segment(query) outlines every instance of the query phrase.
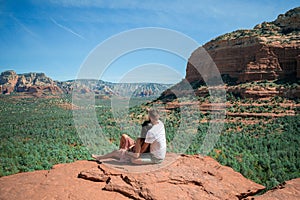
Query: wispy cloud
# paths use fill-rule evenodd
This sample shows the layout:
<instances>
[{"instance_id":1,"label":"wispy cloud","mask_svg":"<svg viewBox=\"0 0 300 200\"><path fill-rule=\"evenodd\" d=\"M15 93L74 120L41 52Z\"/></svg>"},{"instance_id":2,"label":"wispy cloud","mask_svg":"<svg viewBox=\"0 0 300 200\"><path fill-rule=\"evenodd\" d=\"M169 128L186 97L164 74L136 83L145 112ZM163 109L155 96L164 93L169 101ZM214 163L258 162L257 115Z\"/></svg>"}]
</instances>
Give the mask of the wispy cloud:
<instances>
[{"instance_id":1,"label":"wispy cloud","mask_svg":"<svg viewBox=\"0 0 300 200\"><path fill-rule=\"evenodd\" d=\"M86 40L83 36L77 33L71 29L59 23L55 20L52 18L49 19L54 23L54 24L68 32L84 40Z\"/></svg>"},{"instance_id":2,"label":"wispy cloud","mask_svg":"<svg viewBox=\"0 0 300 200\"><path fill-rule=\"evenodd\" d=\"M75 9L80 8L81 15L72 16L73 19L89 23L91 22L100 23L109 23L127 25L131 27L150 26L161 26L178 30L183 30L183 27L193 27L193 29L202 30L200 25L195 26L195 24L201 24L206 23L210 24L214 23L214 20L220 20L225 21L237 20L237 16L248 21L249 16L249 12L245 12L249 6L252 8L250 3L242 3L246 6L241 6L236 9L231 8L234 3L227 5L227 2L220 0L215 0L212 4L211 0L203 0L199 1L195 0L188 1L174 0L159 1L151 0L141 2L137 0L121 0L123 1L115 0L106 1L98 0L84 0L80 1L72 0L51 0L49 4L60 7L66 7L69 9ZM228 0L232 2L237 2L237 0Z\"/></svg>"},{"instance_id":3,"label":"wispy cloud","mask_svg":"<svg viewBox=\"0 0 300 200\"><path fill-rule=\"evenodd\" d=\"M183 2L180 0L170 0L162 1L150 0L142 2L138 0L121 0L123 1L115 0L106 1L102 0L84 0L80 1L74 0L50 0L51 4L57 5L65 7L74 7L87 8L94 7L92 8L115 9L141 10L156 11L164 11L178 13L186 13L195 12L195 11L199 12L199 8L203 12L207 12L207 8L206 4L210 2L210 0L204 0L200 3L197 1L189 1Z\"/></svg>"},{"instance_id":4,"label":"wispy cloud","mask_svg":"<svg viewBox=\"0 0 300 200\"><path fill-rule=\"evenodd\" d=\"M18 25L22 27L23 30L29 34L34 37L37 37L37 34L36 34L32 31L18 19L14 16L11 14L10 16Z\"/></svg>"}]
</instances>

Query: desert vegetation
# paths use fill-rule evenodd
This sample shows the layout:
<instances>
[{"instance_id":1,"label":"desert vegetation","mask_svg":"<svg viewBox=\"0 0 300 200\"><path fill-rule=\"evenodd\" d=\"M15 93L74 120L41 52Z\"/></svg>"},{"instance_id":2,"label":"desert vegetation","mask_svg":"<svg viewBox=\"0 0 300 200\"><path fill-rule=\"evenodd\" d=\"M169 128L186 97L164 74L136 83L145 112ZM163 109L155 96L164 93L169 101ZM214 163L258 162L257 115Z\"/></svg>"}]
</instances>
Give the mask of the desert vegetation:
<instances>
[{"instance_id":1,"label":"desert vegetation","mask_svg":"<svg viewBox=\"0 0 300 200\"><path fill-rule=\"evenodd\" d=\"M261 100L243 99L228 93L226 112L231 113L282 113L282 117L275 117L271 115L264 116L235 116L227 115L222 133L213 149L209 155L224 165L231 167L253 181L264 185L269 189L289 179L300 177L299 145L300 140L298 99L293 100L277 97ZM67 95L53 98L41 98L12 95L1 95L0 100L1 119L0 132L1 139L0 144L0 177L16 173L51 168L54 164L70 162L82 159L90 159L90 153L86 146L81 142L73 122L72 108L77 108L72 105L72 97ZM129 102L128 119L120 117L117 121L112 112L110 99L96 99L95 109L98 121L109 142L117 147L119 139L122 133L126 133L134 137L140 132L132 125L139 125L146 114L146 107L153 106L149 101L141 100L141 98L132 98ZM195 113L190 113L190 120L195 120L198 126L193 134L193 139L185 153L192 154L201 153L200 148L207 133L211 111L199 108ZM182 122L180 106L167 107L169 102L155 101L156 106L162 110L167 133L167 140L170 144L177 133ZM196 99L202 104L209 103L209 96ZM172 102L180 101L181 103L189 99L176 99ZM183 127L188 130L196 127ZM286 113L293 113L293 115L283 115Z\"/></svg>"}]
</instances>

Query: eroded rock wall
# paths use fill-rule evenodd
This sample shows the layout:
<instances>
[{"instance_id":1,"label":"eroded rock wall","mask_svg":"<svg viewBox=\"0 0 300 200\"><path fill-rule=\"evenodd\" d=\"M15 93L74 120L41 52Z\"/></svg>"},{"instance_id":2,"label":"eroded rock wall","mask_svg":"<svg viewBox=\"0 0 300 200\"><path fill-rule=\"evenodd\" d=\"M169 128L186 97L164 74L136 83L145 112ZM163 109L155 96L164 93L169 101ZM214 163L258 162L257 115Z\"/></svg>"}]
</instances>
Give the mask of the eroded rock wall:
<instances>
[{"instance_id":1,"label":"eroded rock wall","mask_svg":"<svg viewBox=\"0 0 300 200\"><path fill-rule=\"evenodd\" d=\"M236 78L238 82L244 82L281 79L291 79L300 78L300 28L298 28L300 23L300 7L288 11L285 15L279 15L275 21L271 22L265 22L256 26L252 29L248 30L238 30L231 33L225 34L207 43L202 47L200 47L192 54L187 65L186 74L186 79L190 82L200 81L202 78L193 62L200 56L196 53L200 48L204 48L212 58L222 75L228 75L232 78Z\"/></svg>"},{"instance_id":2,"label":"eroded rock wall","mask_svg":"<svg viewBox=\"0 0 300 200\"><path fill-rule=\"evenodd\" d=\"M62 91L51 78L47 77L44 73L36 73L16 74L16 72L12 70L7 71L3 72L0 75L0 93L5 94L9 94L12 92L25 92L37 94L42 93L56 94L60 94L63 92Z\"/></svg>"},{"instance_id":3,"label":"eroded rock wall","mask_svg":"<svg viewBox=\"0 0 300 200\"><path fill-rule=\"evenodd\" d=\"M300 45L291 46L273 45L271 46L264 44L253 38L248 38L243 40L223 41L209 43L203 46L207 51L218 68L221 74L226 74L233 78L237 79L240 82L281 79L288 78L300 78ZM186 79L191 83L203 78L189 61L186 71Z\"/></svg>"}]
</instances>

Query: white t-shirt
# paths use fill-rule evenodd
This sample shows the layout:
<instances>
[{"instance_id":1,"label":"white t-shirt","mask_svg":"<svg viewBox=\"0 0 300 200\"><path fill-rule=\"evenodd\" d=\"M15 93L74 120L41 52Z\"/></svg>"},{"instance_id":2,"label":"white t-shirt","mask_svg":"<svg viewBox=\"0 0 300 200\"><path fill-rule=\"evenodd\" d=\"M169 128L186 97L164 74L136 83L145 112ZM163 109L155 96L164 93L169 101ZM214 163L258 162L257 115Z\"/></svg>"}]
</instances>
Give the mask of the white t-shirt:
<instances>
[{"instance_id":1,"label":"white t-shirt","mask_svg":"<svg viewBox=\"0 0 300 200\"><path fill-rule=\"evenodd\" d=\"M159 120L158 119L158 124L153 125L151 129L147 132L145 142L151 144L150 147L150 153L152 153L155 157L159 159L163 159L165 158L166 150L166 144L165 129L164 124Z\"/></svg>"}]
</instances>

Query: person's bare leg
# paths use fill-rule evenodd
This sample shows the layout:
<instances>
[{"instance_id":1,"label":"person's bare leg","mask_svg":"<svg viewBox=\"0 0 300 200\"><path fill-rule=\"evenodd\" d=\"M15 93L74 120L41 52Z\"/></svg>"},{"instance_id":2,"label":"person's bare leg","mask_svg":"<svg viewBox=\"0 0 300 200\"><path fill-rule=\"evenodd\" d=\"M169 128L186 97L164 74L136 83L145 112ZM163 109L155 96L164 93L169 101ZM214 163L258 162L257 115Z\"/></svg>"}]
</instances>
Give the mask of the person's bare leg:
<instances>
[{"instance_id":1,"label":"person's bare leg","mask_svg":"<svg viewBox=\"0 0 300 200\"><path fill-rule=\"evenodd\" d=\"M133 158L138 158L140 155L140 153L137 153L126 151L125 154L126 155Z\"/></svg>"},{"instance_id":2,"label":"person's bare leg","mask_svg":"<svg viewBox=\"0 0 300 200\"><path fill-rule=\"evenodd\" d=\"M127 150L131 147L130 146L134 145L134 140L131 138L126 134L122 134L120 141L119 148L119 149L123 149Z\"/></svg>"},{"instance_id":3,"label":"person's bare leg","mask_svg":"<svg viewBox=\"0 0 300 200\"><path fill-rule=\"evenodd\" d=\"M145 164L141 159L137 158L131 158L131 163L139 165Z\"/></svg>"},{"instance_id":4,"label":"person's bare leg","mask_svg":"<svg viewBox=\"0 0 300 200\"><path fill-rule=\"evenodd\" d=\"M122 134L121 138L120 139L119 149L124 149L126 145L126 134Z\"/></svg>"},{"instance_id":5,"label":"person's bare leg","mask_svg":"<svg viewBox=\"0 0 300 200\"><path fill-rule=\"evenodd\" d=\"M154 163L151 159L151 158L146 159L148 158L131 158L131 163L139 165L154 164Z\"/></svg>"},{"instance_id":6,"label":"person's bare leg","mask_svg":"<svg viewBox=\"0 0 300 200\"><path fill-rule=\"evenodd\" d=\"M141 151L141 140L139 137L136 141L135 149L135 153L140 153Z\"/></svg>"},{"instance_id":7,"label":"person's bare leg","mask_svg":"<svg viewBox=\"0 0 300 200\"><path fill-rule=\"evenodd\" d=\"M141 148L141 140L142 139L138 138L135 143L134 152L128 152L127 150L126 155L127 155L133 158L138 158L140 156Z\"/></svg>"},{"instance_id":8,"label":"person's bare leg","mask_svg":"<svg viewBox=\"0 0 300 200\"><path fill-rule=\"evenodd\" d=\"M115 158L120 159L121 157L121 152L120 150L116 150L114 151L113 151L110 153L103 155L96 155L92 154L92 157L97 160L100 160L110 158Z\"/></svg>"}]
</instances>

